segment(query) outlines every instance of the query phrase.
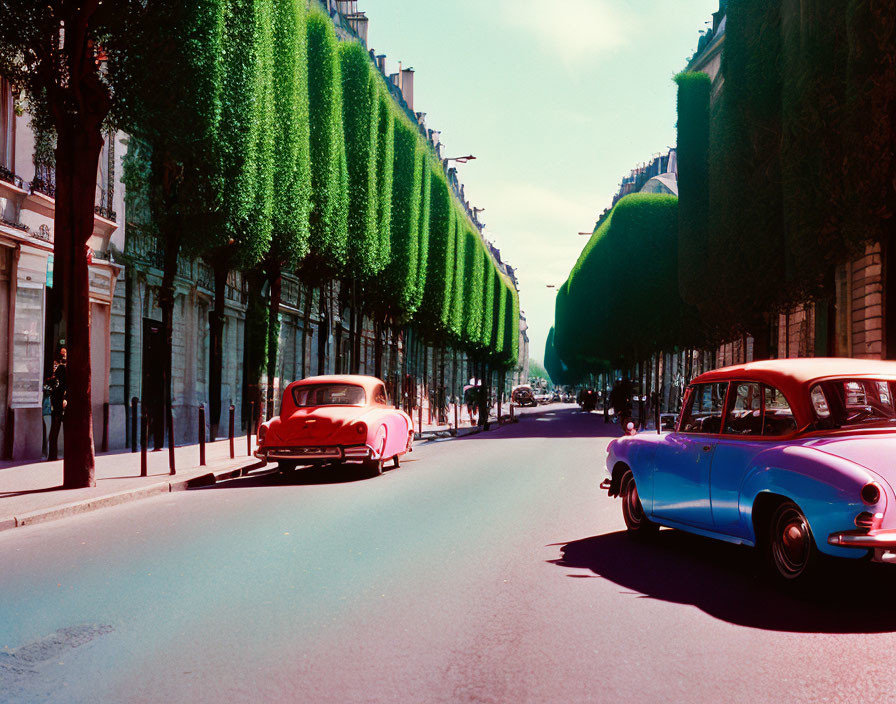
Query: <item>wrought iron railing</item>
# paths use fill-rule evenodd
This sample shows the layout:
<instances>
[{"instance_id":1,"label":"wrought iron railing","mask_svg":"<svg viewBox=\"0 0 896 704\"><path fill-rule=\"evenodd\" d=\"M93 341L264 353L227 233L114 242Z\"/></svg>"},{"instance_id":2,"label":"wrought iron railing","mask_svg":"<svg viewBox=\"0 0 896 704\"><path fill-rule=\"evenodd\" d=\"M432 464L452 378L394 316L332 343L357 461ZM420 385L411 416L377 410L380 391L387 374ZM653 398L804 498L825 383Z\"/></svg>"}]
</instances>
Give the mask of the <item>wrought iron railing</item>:
<instances>
[{"instance_id":1,"label":"wrought iron railing","mask_svg":"<svg viewBox=\"0 0 896 704\"><path fill-rule=\"evenodd\" d=\"M55 199L56 192L55 169L53 165L39 163L35 165L36 169L35 176L30 185L32 193L37 192Z\"/></svg>"},{"instance_id":2,"label":"wrought iron railing","mask_svg":"<svg viewBox=\"0 0 896 704\"><path fill-rule=\"evenodd\" d=\"M112 192L110 191L100 189L99 202L96 204L94 209L96 214L108 220L117 221L117 214L112 208Z\"/></svg>"}]
</instances>

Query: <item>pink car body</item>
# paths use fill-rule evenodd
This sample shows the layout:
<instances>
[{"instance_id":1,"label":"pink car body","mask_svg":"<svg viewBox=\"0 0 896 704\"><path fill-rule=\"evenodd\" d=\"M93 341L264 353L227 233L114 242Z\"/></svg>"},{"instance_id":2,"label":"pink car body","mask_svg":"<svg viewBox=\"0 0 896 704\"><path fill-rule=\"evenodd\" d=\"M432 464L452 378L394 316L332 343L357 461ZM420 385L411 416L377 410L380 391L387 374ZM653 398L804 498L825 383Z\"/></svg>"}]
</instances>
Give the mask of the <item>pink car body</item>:
<instances>
[{"instance_id":1,"label":"pink car body","mask_svg":"<svg viewBox=\"0 0 896 704\"><path fill-rule=\"evenodd\" d=\"M413 438L413 422L406 413L390 405L383 381L372 376L350 375L327 375L308 378L291 383L283 392L280 414L265 422L259 429L257 457L276 462L286 467L362 462L381 472L383 461L394 460L397 466L399 457L411 450ZM317 404L314 399L324 399L324 403Z\"/></svg>"}]
</instances>

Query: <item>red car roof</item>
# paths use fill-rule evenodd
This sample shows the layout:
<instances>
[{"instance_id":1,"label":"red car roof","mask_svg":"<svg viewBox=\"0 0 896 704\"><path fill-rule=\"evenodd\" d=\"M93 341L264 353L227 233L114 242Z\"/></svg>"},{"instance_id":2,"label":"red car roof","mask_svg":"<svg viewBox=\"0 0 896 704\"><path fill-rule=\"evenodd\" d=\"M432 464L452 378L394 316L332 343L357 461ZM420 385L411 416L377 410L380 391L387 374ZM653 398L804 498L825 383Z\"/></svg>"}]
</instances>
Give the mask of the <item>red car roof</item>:
<instances>
[{"instance_id":1,"label":"red car roof","mask_svg":"<svg viewBox=\"0 0 896 704\"><path fill-rule=\"evenodd\" d=\"M798 424L802 426L812 420L812 413L809 403L808 387L814 382L829 378L876 378L896 380L896 361L888 361L847 358L792 358L759 361L716 369L697 376L691 384L732 380L761 382L780 390L788 400L796 416Z\"/></svg>"}]
</instances>

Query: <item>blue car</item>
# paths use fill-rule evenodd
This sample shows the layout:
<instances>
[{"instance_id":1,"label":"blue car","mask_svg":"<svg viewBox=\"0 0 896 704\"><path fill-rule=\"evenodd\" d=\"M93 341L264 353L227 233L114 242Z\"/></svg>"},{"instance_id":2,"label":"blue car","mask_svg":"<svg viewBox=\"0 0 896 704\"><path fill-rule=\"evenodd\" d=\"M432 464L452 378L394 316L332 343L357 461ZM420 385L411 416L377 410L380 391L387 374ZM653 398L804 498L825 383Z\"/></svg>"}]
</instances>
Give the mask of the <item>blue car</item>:
<instances>
[{"instance_id":1,"label":"blue car","mask_svg":"<svg viewBox=\"0 0 896 704\"><path fill-rule=\"evenodd\" d=\"M896 362L818 358L762 361L715 370L699 376L689 385L673 431L632 433L610 442L603 488L622 499L622 513L628 531L637 534L651 533L665 526L759 549L772 574L789 583L807 582L826 556L852 559L867 557L880 562L896 562Z\"/></svg>"}]
</instances>

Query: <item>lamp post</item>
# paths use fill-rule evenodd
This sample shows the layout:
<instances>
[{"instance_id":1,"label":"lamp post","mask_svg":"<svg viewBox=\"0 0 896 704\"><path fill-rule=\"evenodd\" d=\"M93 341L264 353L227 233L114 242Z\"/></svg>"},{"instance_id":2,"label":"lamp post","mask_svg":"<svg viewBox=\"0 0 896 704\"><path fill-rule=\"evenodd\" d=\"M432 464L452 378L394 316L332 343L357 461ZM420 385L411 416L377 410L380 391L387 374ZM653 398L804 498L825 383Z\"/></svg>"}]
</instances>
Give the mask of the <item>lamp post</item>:
<instances>
[{"instance_id":1,"label":"lamp post","mask_svg":"<svg viewBox=\"0 0 896 704\"><path fill-rule=\"evenodd\" d=\"M465 155L467 156L453 157L444 159L445 162L449 162L453 161L459 163L466 163L477 158L473 155Z\"/></svg>"}]
</instances>

